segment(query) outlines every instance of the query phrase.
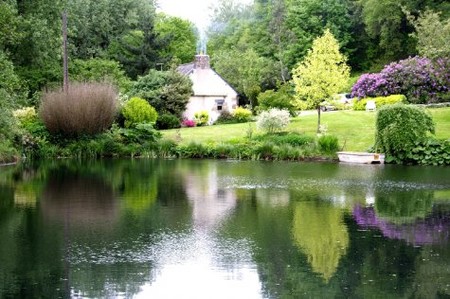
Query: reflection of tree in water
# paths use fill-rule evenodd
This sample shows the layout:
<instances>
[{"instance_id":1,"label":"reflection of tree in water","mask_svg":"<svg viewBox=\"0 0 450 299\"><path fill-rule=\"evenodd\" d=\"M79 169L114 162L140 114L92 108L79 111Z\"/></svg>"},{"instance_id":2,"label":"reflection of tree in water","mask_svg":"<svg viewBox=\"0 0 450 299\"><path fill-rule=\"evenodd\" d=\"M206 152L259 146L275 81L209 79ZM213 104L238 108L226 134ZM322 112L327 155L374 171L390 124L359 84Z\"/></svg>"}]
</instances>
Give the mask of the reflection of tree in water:
<instances>
[{"instance_id":1,"label":"reflection of tree in water","mask_svg":"<svg viewBox=\"0 0 450 299\"><path fill-rule=\"evenodd\" d=\"M346 226L343 221L343 213L342 209L334 207L330 203L312 202L298 202L295 206L293 226L292 232L295 242L300 249L306 254L314 272L321 274L327 282L334 274L338 266L341 257L345 255L349 242L349 237Z\"/></svg>"},{"instance_id":2,"label":"reflection of tree in water","mask_svg":"<svg viewBox=\"0 0 450 299\"><path fill-rule=\"evenodd\" d=\"M50 175L42 193L40 203L42 211L47 219L59 220L64 222L67 221L73 226L103 227L112 229L111 224L117 221L118 211L118 205L112 187L103 180L93 177L86 177L71 173L58 172Z\"/></svg>"},{"instance_id":3,"label":"reflection of tree in water","mask_svg":"<svg viewBox=\"0 0 450 299\"><path fill-rule=\"evenodd\" d=\"M425 218L427 214L431 211L434 197L434 191L420 190L405 192L407 191L385 194L375 194L376 199L375 206L377 216L391 222L399 223L412 222L419 218Z\"/></svg>"}]
</instances>

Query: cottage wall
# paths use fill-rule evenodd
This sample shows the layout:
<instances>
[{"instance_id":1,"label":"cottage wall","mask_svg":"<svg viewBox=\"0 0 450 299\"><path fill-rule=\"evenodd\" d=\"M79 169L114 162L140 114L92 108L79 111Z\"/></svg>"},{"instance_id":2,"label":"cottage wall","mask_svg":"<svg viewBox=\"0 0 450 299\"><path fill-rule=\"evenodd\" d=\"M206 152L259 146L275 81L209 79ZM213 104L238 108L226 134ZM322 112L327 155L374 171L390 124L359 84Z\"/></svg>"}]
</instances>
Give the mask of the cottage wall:
<instances>
[{"instance_id":1,"label":"cottage wall","mask_svg":"<svg viewBox=\"0 0 450 299\"><path fill-rule=\"evenodd\" d=\"M188 75L193 83L193 94L189 100L186 110L183 114L183 117L187 119L193 119L196 112L208 111L211 123L215 122L220 115L222 111L226 111L230 113L237 107L238 103L237 99L238 95L234 89L213 70L210 68L208 55L196 55L195 60L192 64L182 65L177 69L182 73Z\"/></svg>"},{"instance_id":2,"label":"cottage wall","mask_svg":"<svg viewBox=\"0 0 450 299\"><path fill-rule=\"evenodd\" d=\"M214 123L220 115L222 111L227 111L231 114L237 106L237 98L229 96L224 97L216 96L192 96L190 99L185 111L182 116L187 119L194 119L195 112L204 111L208 111L210 118L210 123ZM218 110L218 106L222 106L222 110ZM219 101L223 101L223 103L217 102Z\"/></svg>"}]
</instances>

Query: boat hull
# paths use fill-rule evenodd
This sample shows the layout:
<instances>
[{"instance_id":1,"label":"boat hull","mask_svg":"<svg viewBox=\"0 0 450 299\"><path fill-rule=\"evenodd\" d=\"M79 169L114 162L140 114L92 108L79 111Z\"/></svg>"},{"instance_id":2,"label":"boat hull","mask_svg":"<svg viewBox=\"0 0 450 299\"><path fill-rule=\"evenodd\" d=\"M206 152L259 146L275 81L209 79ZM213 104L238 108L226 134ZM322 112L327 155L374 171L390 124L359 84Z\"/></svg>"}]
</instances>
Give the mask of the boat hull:
<instances>
[{"instance_id":1,"label":"boat hull","mask_svg":"<svg viewBox=\"0 0 450 299\"><path fill-rule=\"evenodd\" d=\"M339 161L342 162L350 163L367 164L384 164L385 155L383 154L378 153L356 152L338 152Z\"/></svg>"}]
</instances>

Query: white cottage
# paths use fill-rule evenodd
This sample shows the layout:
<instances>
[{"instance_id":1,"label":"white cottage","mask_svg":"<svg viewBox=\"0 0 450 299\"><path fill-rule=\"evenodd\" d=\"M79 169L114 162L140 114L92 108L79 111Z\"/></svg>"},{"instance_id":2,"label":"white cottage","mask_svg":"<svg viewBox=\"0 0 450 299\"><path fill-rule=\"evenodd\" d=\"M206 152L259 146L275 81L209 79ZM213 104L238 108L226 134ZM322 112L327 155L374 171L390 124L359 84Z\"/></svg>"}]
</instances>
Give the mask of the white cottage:
<instances>
[{"instance_id":1,"label":"white cottage","mask_svg":"<svg viewBox=\"0 0 450 299\"><path fill-rule=\"evenodd\" d=\"M191 63L180 65L177 69L179 72L189 77L193 83L193 94L189 100L186 110L182 115L187 119L193 119L196 112L203 111L208 111L210 118L210 124L216 121L222 111L227 111L231 113L238 105L238 93L210 67L209 59L208 55L199 54L195 56L195 61Z\"/></svg>"}]
</instances>

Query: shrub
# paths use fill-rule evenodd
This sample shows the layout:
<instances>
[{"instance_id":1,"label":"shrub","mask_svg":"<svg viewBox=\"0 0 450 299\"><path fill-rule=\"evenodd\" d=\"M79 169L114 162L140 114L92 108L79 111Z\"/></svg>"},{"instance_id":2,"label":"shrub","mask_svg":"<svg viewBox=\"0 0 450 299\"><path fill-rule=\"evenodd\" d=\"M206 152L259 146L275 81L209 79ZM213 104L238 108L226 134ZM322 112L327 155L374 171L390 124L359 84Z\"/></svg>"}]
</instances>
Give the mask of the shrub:
<instances>
[{"instance_id":1,"label":"shrub","mask_svg":"<svg viewBox=\"0 0 450 299\"><path fill-rule=\"evenodd\" d=\"M398 103L406 103L406 97L403 95L389 95L391 96L381 97L369 98L365 98L357 100L353 103L353 109L356 110L365 110L366 108L367 101L370 100L375 101L377 109L385 105L390 105Z\"/></svg>"},{"instance_id":2,"label":"shrub","mask_svg":"<svg viewBox=\"0 0 450 299\"><path fill-rule=\"evenodd\" d=\"M117 110L117 91L111 85L100 83L77 83L71 85L67 93L61 90L46 92L43 95L43 99L40 108L39 114L45 125L48 130L53 133L61 133L69 136L73 136L85 134L95 134L103 131L110 127L115 118Z\"/></svg>"},{"instance_id":3,"label":"shrub","mask_svg":"<svg viewBox=\"0 0 450 299\"><path fill-rule=\"evenodd\" d=\"M129 129L122 129L120 132L124 138L122 141L127 144L135 143L144 147L147 147L152 144L157 142L161 138L161 133L155 130L151 123L137 123L133 128Z\"/></svg>"},{"instance_id":4,"label":"shrub","mask_svg":"<svg viewBox=\"0 0 450 299\"><path fill-rule=\"evenodd\" d=\"M18 155L17 151L14 147L9 140L0 139L0 163L6 163L15 161Z\"/></svg>"},{"instance_id":5,"label":"shrub","mask_svg":"<svg viewBox=\"0 0 450 299\"><path fill-rule=\"evenodd\" d=\"M272 90L268 90L258 95L258 100L259 106L258 106L261 111L266 111L272 108L284 109L289 111L292 116L295 115L295 108L292 102L293 98L292 94L294 89L288 84L286 84L282 86L276 91Z\"/></svg>"},{"instance_id":6,"label":"shrub","mask_svg":"<svg viewBox=\"0 0 450 299\"><path fill-rule=\"evenodd\" d=\"M160 130L168 129L179 128L181 127L180 121L178 117L172 114L166 113L165 114L159 115L156 121L156 127Z\"/></svg>"},{"instance_id":7,"label":"shrub","mask_svg":"<svg viewBox=\"0 0 450 299\"><path fill-rule=\"evenodd\" d=\"M198 127L199 126L203 126L207 124L208 124L209 119L209 115L208 111L203 110L203 111L196 112L194 115L194 119Z\"/></svg>"},{"instance_id":8,"label":"shrub","mask_svg":"<svg viewBox=\"0 0 450 299\"><path fill-rule=\"evenodd\" d=\"M319 137L318 142L318 147L321 152L328 154L333 154L339 150L339 146L338 139L336 136L330 135L323 135Z\"/></svg>"},{"instance_id":9,"label":"shrub","mask_svg":"<svg viewBox=\"0 0 450 299\"><path fill-rule=\"evenodd\" d=\"M134 97L127 101L124 105L122 109L122 113L125 119L125 127L129 128L136 125L140 123L155 123L156 119L157 119L158 115L156 111L146 100L136 97Z\"/></svg>"},{"instance_id":10,"label":"shrub","mask_svg":"<svg viewBox=\"0 0 450 299\"><path fill-rule=\"evenodd\" d=\"M427 140L423 141L418 141L415 145L411 152L406 156L407 160L402 162L410 164L433 165L450 165L450 140L440 140L432 138L428 138Z\"/></svg>"},{"instance_id":11,"label":"shrub","mask_svg":"<svg viewBox=\"0 0 450 299\"><path fill-rule=\"evenodd\" d=\"M265 141L270 141L278 145L285 144L296 147L299 147L306 146L314 144L314 140L315 141L314 137L296 133L291 132L289 133L283 133L267 135L260 135L253 138L254 140Z\"/></svg>"},{"instance_id":12,"label":"shrub","mask_svg":"<svg viewBox=\"0 0 450 299\"><path fill-rule=\"evenodd\" d=\"M195 120L184 119L182 122L182 126L185 127L195 127L196 125L196 124Z\"/></svg>"},{"instance_id":13,"label":"shrub","mask_svg":"<svg viewBox=\"0 0 450 299\"><path fill-rule=\"evenodd\" d=\"M13 112L14 117L18 120L19 123L22 127L26 126L30 123L31 123L35 122L38 118L38 116L34 107L23 107L25 108L18 109L14 111Z\"/></svg>"},{"instance_id":14,"label":"shrub","mask_svg":"<svg viewBox=\"0 0 450 299\"><path fill-rule=\"evenodd\" d=\"M368 97L385 96L395 94L404 94L409 102L414 103L419 103L434 102L438 101L441 94L449 93L449 74L446 59L442 59L434 64L430 59L417 56L386 65L380 73L376 74L363 74L352 88L352 96L361 98Z\"/></svg>"},{"instance_id":15,"label":"shrub","mask_svg":"<svg viewBox=\"0 0 450 299\"><path fill-rule=\"evenodd\" d=\"M258 129L266 131L268 133L272 133L283 130L289 124L290 118L289 112L286 110L281 110L274 108L268 111L264 111L258 116L256 126L257 124Z\"/></svg>"},{"instance_id":16,"label":"shrub","mask_svg":"<svg viewBox=\"0 0 450 299\"><path fill-rule=\"evenodd\" d=\"M252 112L248 109L241 107L237 107L233 112L232 114L234 119L237 123L243 123L248 122L252 120Z\"/></svg>"},{"instance_id":17,"label":"shrub","mask_svg":"<svg viewBox=\"0 0 450 299\"><path fill-rule=\"evenodd\" d=\"M236 123L238 122L234 119L233 114L226 110L222 110L220 114L215 123L216 124L227 124Z\"/></svg>"},{"instance_id":18,"label":"shrub","mask_svg":"<svg viewBox=\"0 0 450 299\"><path fill-rule=\"evenodd\" d=\"M420 108L415 106L400 104L396 104L383 107L377 113L376 125L375 150L386 153L386 162L404 163L407 156L414 148L417 142L421 142L425 141L429 132L434 134L434 123L430 115Z\"/></svg>"},{"instance_id":19,"label":"shrub","mask_svg":"<svg viewBox=\"0 0 450 299\"><path fill-rule=\"evenodd\" d=\"M165 72L165 71L150 70L147 75L138 78L129 91L129 95L140 97L148 101L160 114L169 113L180 117L185 110L192 92L192 81L187 77L173 70Z\"/></svg>"}]
</instances>

